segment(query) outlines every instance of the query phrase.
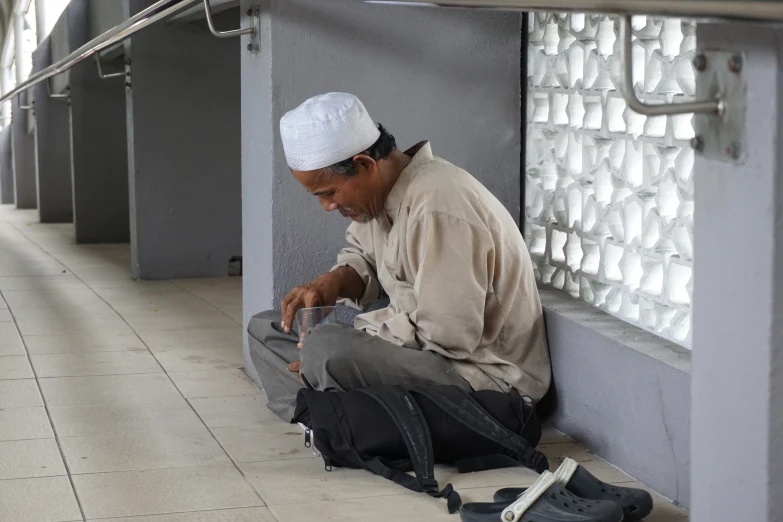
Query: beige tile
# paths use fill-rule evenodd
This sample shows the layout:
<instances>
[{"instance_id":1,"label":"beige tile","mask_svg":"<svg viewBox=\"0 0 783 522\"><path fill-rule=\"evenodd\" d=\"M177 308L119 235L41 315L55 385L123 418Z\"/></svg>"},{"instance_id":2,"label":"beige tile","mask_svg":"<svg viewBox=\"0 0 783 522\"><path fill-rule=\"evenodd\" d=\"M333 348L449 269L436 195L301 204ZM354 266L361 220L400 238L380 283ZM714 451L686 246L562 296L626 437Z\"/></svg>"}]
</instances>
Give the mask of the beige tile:
<instances>
[{"instance_id":1,"label":"beige tile","mask_svg":"<svg viewBox=\"0 0 783 522\"><path fill-rule=\"evenodd\" d=\"M10 311L7 309L0 309L0 323L7 322L12 323L14 320L12 316Z\"/></svg>"},{"instance_id":2,"label":"beige tile","mask_svg":"<svg viewBox=\"0 0 783 522\"><path fill-rule=\"evenodd\" d=\"M211 311L194 314L182 312L165 312L123 313L123 316L135 330L177 330L195 328L224 328L238 326L232 319L216 308Z\"/></svg>"},{"instance_id":3,"label":"beige tile","mask_svg":"<svg viewBox=\"0 0 783 522\"><path fill-rule=\"evenodd\" d=\"M187 278L172 280L172 283L191 292L203 290L232 289L241 291L242 285L242 277L213 277L211 278Z\"/></svg>"},{"instance_id":4,"label":"beige tile","mask_svg":"<svg viewBox=\"0 0 783 522\"><path fill-rule=\"evenodd\" d=\"M16 380L4 380L0 381L0 408L33 407L44 405L37 385L35 379L20 379Z\"/></svg>"},{"instance_id":5,"label":"beige tile","mask_svg":"<svg viewBox=\"0 0 783 522\"><path fill-rule=\"evenodd\" d=\"M14 323L0 323L0 356L11 355L23 355L26 353L22 339Z\"/></svg>"},{"instance_id":6,"label":"beige tile","mask_svg":"<svg viewBox=\"0 0 783 522\"><path fill-rule=\"evenodd\" d=\"M538 474L531 470L523 467L510 468L482 471L482 472L459 474L455 467L436 465L436 477L441 485L441 487L449 482L458 490L469 488L476 488L492 486L496 488L503 487L526 487L531 485L539 478Z\"/></svg>"},{"instance_id":7,"label":"beige tile","mask_svg":"<svg viewBox=\"0 0 783 522\"><path fill-rule=\"evenodd\" d=\"M271 422L282 422L279 418L266 407L266 396L262 393L254 395L201 398L188 399L206 425L211 428L246 426L258 425Z\"/></svg>"},{"instance_id":8,"label":"beige tile","mask_svg":"<svg viewBox=\"0 0 783 522\"><path fill-rule=\"evenodd\" d=\"M406 493L405 489L389 480L364 470L337 468L330 472L325 471L323 460L314 458L264 462L242 463L240 466L245 475L267 504L272 505L299 502L307 502L366 497L374 497L392 495L400 495Z\"/></svg>"},{"instance_id":9,"label":"beige tile","mask_svg":"<svg viewBox=\"0 0 783 522\"><path fill-rule=\"evenodd\" d=\"M455 515L449 515L444 500L431 498L423 494L406 494L392 496L363 498L279 505L270 505L269 508L276 517L279 522L301 522L305 521L332 522L364 522L368 520L403 522L455 522Z\"/></svg>"},{"instance_id":10,"label":"beige tile","mask_svg":"<svg viewBox=\"0 0 783 522\"><path fill-rule=\"evenodd\" d=\"M20 408L9 408L0 410L0 441L46 438L55 437L44 407L22 407Z\"/></svg>"},{"instance_id":11,"label":"beige tile","mask_svg":"<svg viewBox=\"0 0 783 522\"><path fill-rule=\"evenodd\" d=\"M107 406L116 405L120 406L141 405L146 403L167 404L182 404L182 396L166 374L145 374L52 378L39 379L42 392L49 406L96 404Z\"/></svg>"},{"instance_id":12,"label":"beige tile","mask_svg":"<svg viewBox=\"0 0 783 522\"><path fill-rule=\"evenodd\" d=\"M542 434L540 444L556 443L567 442L572 442L574 441L561 432L557 430L549 424L543 424L542 429Z\"/></svg>"},{"instance_id":13,"label":"beige tile","mask_svg":"<svg viewBox=\"0 0 783 522\"><path fill-rule=\"evenodd\" d=\"M71 287L82 287L86 286L77 277L67 274L61 275L28 276L24 277L0 277L0 291L24 290Z\"/></svg>"},{"instance_id":14,"label":"beige tile","mask_svg":"<svg viewBox=\"0 0 783 522\"><path fill-rule=\"evenodd\" d=\"M159 296L139 296L134 299L113 304L113 308L119 313L125 316L133 315L141 317L157 317L169 315L176 316L215 314L221 312L218 308L197 296L186 293L181 294L170 294Z\"/></svg>"},{"instance_id":15,"label":"beige tile","mask_svg":"<svg viewBox=\"0 0 783 522\"><path fill-rule=\"evenodd\" d=\"M147 350L140 339L133 333L119 333L91 330L48 335L29 335L25 337L28 353L33 354L103 352L135 350Z\"/></svg>"},{"instance_id":16,"label":"beige tile","mask_svg":"<svg viewBox=\"0 0 783 522\"><path fill-rule=\"evenodd\" d=\"M153 331L137 330L139 335L148 347L155 353L170 350L177 350L202 347L242 347L242 328L236 325L229 328L199 328L176 331Z\"/></svg>"},{"instance_id":17,"label":"beige tile","mask_svg":"<svg viewBox=\"0 0 783 522\"><path fill-rule=\"evenodd\" d=\"M262 502L232 464L219 465L84 475L74 475L73 480L87 519L180 512L188 510L210 510L243 507L262 506Z\"/></svg>"},{"instance_id":18,"label":"beige tile","mask_svg":"<svg viewBox=\"0 0 783 522\"><path fill-rule=\"evenodd\" d=\"M563 443L540 444L537 449L546 455L549 460L561 460L567 457L571 458L577 462L581 462L595 459L596 457L580 446L573 442Z\"/></svg>"},{"instance_id":19,"label":"beige tile","mask_svg":"<svg viewBox=\"0 0 783 522\"><path fill-rule=\"evenodd\" d=\"M261 507L254 508L242 508L226 510L220 510L154 515L128 518L124 517L120 518L104 519L92 519L96 522L211 522L277 522L267 508Z\"/></svg>"},{"instance_id":20,"label":"beige tile","mask_svg":"<svg viewBox=\"0 0 783 522\"><path fill-rule=\"evenodd\" d=\"M304 446L304 433L297 425L288 424L281 422L275 423L268 423L256 426L221 428L211 429L223 447L236 462L251 462L275 460L310 458L314 457L313 452Z\"/></svg>"},{"instance_id":21,"label":"beige tile","mask_svg":"<svg viewBox=\"0 0 783 522\"><path fill-rule=\"evenodd\" d=\"M0 504L0 520L11 522L68 522L82 520L78 505L68 477L45 477L0 481L0 496L3 500Z\"/></svg>"},{"instance_id":22,"label":"beige tile","mask_svg":"<svg viewBox=\"0 0 783 522\"><path fill-rule=\"evenodd\" d=\"M84 405L50 406L49 411L55 428L59 437L128 433L135 431L172 430L190 430L200 428L204 426L184 399L181 404L161 404L149 403L129 405Z\"/></svg>"},{"instance_id":23,"label":"beige tile","mask_svg":"<svg viewBox=\"0 0 783 522\"><path fill-rule=\"evenodd\" d=\"M98 284L91 284L91 288L104 299L111 304L117 304L123 302L127 302L128 298L138 297L152 297L176 294L187 295L186 291L180 287L168 281L114 281Z\"/></svg>"},{"instance_id":24,"label":"beige tile","mask_svg":"<svg viewBox=\"0 0 783 522\"><path fill-rule=\"evenodd\" d=\"M207 429L183 431L161 431L135 432L93 436L75 437L61 437L60 442L71 473L75 474L154 469L207 465L231 462Z\"/></svg>"},{"instance_id":25,"label":"beige tile","mask_svg":"<svg viewBox=\"0 0 783 522\"><path fill-rule=\"evenodd\" d=\"M254 395L259 393L259 388L246 376L243 370L235 370L211 371L179 372L169 372L169 376L181 392L186 398L213 397L236 395Z\"/></svg>"},{"instance_id":26,"label":"beige tile","mask_svg":"<svg viewBox=\"0 0 783 522\"><path fill-rule=\"evenodd\" d=\"M8 304L14 311L33 308L61 308L67 306L77 307L83 309L93 307L108 307L106 303L87 286L71 286L43 289L13 290L4 291L3 294Z\"/></svg>"},{"instance_id":27,"label":"beige tile","mask_svg":"<svg viewBox=\"0 0 783 522\"><path fill-rule=\"evenodd\" d=\"M100 312L92 312L88 314L78 310L48 308L22 309L16 315L16 321L22 336L55 334L82 331L100 331L120 333L132 333L131 329L115 312L108 308Z\"/></svg>"},{"instance_id":28,"label":"beige tile","mask_svg":"<svg viewBox=\"0 0 783 522\"><path fill-rule=\"evenodd\" d=\"M65 475L66 471L55 438L45 439L8 441L0 442L0 480Z\"/></svg>"},{"instance_id":29,"label":"beige tile","mask_svg":"<svg viewBox=\"0 0 783 522\"><path fill-rule=\"evenodd\" d=\"M213 370L234 370L241 369L243 365L243 354L240 346L233 347L205 348L190 348L186 350L168 351L156 353L156 357L167 372L179 372Z\"/></svg>"},{"instance_id":30,"label":"beige tile","mask_svg":"<svg viewBox=\"0 0 783 522\"><path fill-rule=\"evenodd\" d=\"M10 355L0 357L0 380L5 379L26 379L35 378L26 355Z\"/></svg>"},{"instance_id":31,"label":"beige tile","mask_svg":"<svg viewBox=\"0 0 783 522\"><path fill-rule=\"evenodd\" d=\"M66 354L47 354L31 355L31 359L39 378L56 377L68 377L98 375L109 375L164 372L152 355L147 351L121 351L119 352L105 352Z\"/></svg>"},{"instance_id":32,"label":"beige tile","mask_svg":"<svg viewBox=\"0 0 783 522\"><path fill-rule=\"evenodd\" d=\"M0 310L8 310L8 306L2 295L0 295Z\"/></svg>"}]
</instances>

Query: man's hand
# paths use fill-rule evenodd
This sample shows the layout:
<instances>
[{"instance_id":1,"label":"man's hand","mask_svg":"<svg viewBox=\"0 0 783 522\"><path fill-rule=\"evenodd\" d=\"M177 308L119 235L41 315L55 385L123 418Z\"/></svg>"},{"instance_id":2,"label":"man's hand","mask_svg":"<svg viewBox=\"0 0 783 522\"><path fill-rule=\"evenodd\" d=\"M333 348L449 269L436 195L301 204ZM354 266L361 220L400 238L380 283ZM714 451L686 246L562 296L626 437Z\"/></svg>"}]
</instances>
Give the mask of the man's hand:
<instances>
[{"instance_id":1,"label":"man's hand","mask_svg":"<svg viewBox=\"0 0 783 522\"><path fill-rule=\"evenodd\" d=\"M334 306L339 296L356 300L363 295L365 290L365 283L353 267L347 266L341 266L333 271L322 275L310 283L294 288L283 300L281 305L282 325L286 332L290 332L297 312L303 308Z\"/></svg>"},{"instance_id":2,"label":"man's hand","mask_svg":"<svg viewBox=\"0 0 783 522\"><path fill-rule=\"evenodd\" d=\"M288 365L288 370L296 375L296 376L300 383L304 385L304 384L301 378L300 373L301 361L294 361L294 362Z\"/></svg>"},{"instance_id":3,"label":"man's hand","mask_svg":"<svg viewBox=\"0 0 783 522\"><path fill-rule=\"evenodd\" d=\"M290 332L297 312L302 308L306 308L326 306L335 306L341 286L340 275L336 272L330 272L321 276L315 280L304 285L295 288L285 296L281 304L282 326L286 332Z\"/></svg>"}]
</instances>

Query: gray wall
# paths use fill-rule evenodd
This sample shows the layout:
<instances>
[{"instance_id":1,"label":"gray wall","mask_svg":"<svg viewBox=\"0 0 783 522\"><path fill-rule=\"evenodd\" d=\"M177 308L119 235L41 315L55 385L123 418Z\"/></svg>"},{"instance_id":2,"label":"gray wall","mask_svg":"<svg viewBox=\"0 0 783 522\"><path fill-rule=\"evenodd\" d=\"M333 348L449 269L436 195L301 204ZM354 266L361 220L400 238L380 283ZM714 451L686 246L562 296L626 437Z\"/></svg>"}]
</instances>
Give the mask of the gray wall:
<instances>
[{"instance_id":1,"label":"gray wall","mask_svg":"<svg viewBox=\"0 0 783 522\"><path fill-rule=\"evenodd\" d=\"M553 397L554 414L548 421L589 449L669 498L685 506L689 506L690 488L690 354L687 350L596 309L553 290L541 290L544 308L554 377Z\"/></svg>"},{"instance_id":2,"label":"gray wall","mask_svg":"<svg viewBox=\"0 0 783 522\"><path fill-rule=\"evenodd\" d=\"M0 131L0 204L13 204L15 199L13 171L11 133L11 126L8 125Z\"/></svg>"},{"instance_id":3,"label":"gray wall","mask_svg":"<svg viewBox=\"0 0 783 522\"><path fill-rule=\"evenodd\" d=\"M28 132L29 126L28 118L33 116L28 111L20 108L20 98L24 105L30 105L32 101L32 96L29 90L19 96L15 96L12 101L12 120L11 125L12 133L13 166L14 176L15 198L16 207L22 209L35 209L37 204L37 192L36 185L34 139L33 135Z\"/></svg>"},{"instance_id":4,"label":"gray wall","mask_svg":"<svg viewBox=\"0 0 783 522\"><path fill-rule=\"evenodd\" d=\"M209 33L204 24L157 25L139 33L126 43L125 52L132 62L132 88L127 93L128 142L131 188L132 272L135 278L149 279L218 276L228 275L229 258L241 254L241 168L239 38L217 39ZM238 8L221 14L215 19L221 28L236 28L239 23ZM131 0L125 4L134 14L153 2L148 0Z\"/></svg>"},{"instance_id":5,"label":"gray wall","mask_svg":"<svg viewBox=\"0 0 783 522\"><path fill-rule=\"evenodd\" d=\"M37 203L40 222L46 223L71 222L73 218L72 182L70 168L70 117L67 99L49 98L48 80L37 85L34 89L36 104L35 152L36 156ZM47 37L33 54L33 72L38 71L51 64L50 53L50 41Z\"/></svg>"},{"instance_id":6,"label":"gray wall","mask_svg":"<svg viewBox=\"0 0 783 522\"><path fill-rule=\"evenodd\" d=\"M434 152L473 173L498 195L515 216L519 214L520 94L520 18L518 14L369 5L348 0L272 0L261 3L263 12L261 54L251 54L243 49L249 39L243 38L242 64L243 150L243 204L245 287L244 304L245 324L252 314L278 305L287 290L311 279L332 265L337 251L343 244L347 221L336 214L327 216L315 200L294 181L286 164L278 133L279 117L312 95L332 91L349 91L361 97L372 117L386 126L404 149L423 139L431 139ZM250 2L242 2L242 13L251 6Z\"/></svg>"},{"instance_id":7,"label":"gray wall","mask_svg":"<svg viewBox=\"0 0 783 522\"><path fill-rule=\"evenodd\" d=\"M90 27L90 37L94 38L100 35L124 21L123 0L95 0L91 2Z\"/></svg>"},{"instance_id":8,"label":"gray wall","mask_svg":"<svg viewBox=\"0 0 783 522\"><path fill-rule=\"evenodd\" d=\"M95 61L87 60L70 69L71 103L71 149L74 202L74 219L77 243L104 242L124 242L129 240L128 172L125 122L125 95L122 77L103 81L98 77ZM58 23L68 23L67 33L70 49L75 49L87 42L90 35L90 0L72 0Z\"/></svg>"}]
</instances>

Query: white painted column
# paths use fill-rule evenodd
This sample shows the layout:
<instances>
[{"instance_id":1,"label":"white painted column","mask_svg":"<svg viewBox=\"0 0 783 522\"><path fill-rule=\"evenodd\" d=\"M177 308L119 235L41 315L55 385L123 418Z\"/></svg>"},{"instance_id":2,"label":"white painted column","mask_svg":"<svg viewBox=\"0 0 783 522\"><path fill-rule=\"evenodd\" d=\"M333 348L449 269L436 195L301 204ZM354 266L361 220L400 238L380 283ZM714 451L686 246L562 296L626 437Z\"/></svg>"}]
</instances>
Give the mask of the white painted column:
<instances>
[{"instance_id":1,"label":"white painted column","mask_svg":"<svg viewBox=\"0 0 783 522\"><path fill-rule=\"evenodd\" d=\"M699 251L695 269L693 339L691 448L691 518L693 522L783 521L783 340L783 148L780 143L783 126L783 81L779 73L783 56L783 31L768 25L702 23L698 27L698 47L747 53L743 68L747 78L747 161L741 166L698 158L695 165L695 250Z\"/></svg>"},{"instance_id":2,"label":"white painted column","mask_svg":"<svg viewBox=\"0 0 783 522\"><path fill-rule=\"evenodd\" d=\"M14 34L15 71L17 85L21 83L25 80L24 73L24 67L22 67L23 60L24 40L24 18L23 14L14 12L12 15L13 20Z\"/></svg>"}]
</instances>

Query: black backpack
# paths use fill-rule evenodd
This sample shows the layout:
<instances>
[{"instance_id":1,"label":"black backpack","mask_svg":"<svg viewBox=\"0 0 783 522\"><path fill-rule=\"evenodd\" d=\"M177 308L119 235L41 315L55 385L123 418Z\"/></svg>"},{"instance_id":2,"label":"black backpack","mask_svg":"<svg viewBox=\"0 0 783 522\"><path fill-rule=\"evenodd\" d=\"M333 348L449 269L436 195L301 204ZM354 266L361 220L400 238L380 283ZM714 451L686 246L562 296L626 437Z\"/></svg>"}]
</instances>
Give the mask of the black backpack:
<instances>
[{"instance_id":1,"label":"black backpack","mask_svg":"<svg viewBox=\"0 0 783 522\"><path fill-rule=\"evenodd\" d=\"M396 386L373 386L345 392L318 391L304 388L298 392L295 420L308 428L305 432L305 444L308 448L313 443L324 460L327 472L334 466L369 470L413 491L426 493L434 497L447 499L449 512L453 513L461 506L461 499L449 483L441 490L434 476L434 463L456 464L459 473L523 465L540 473L549 468L546 456L534 449L540 440L541 428L530 398L493 391L467 392L455 386L435 386L424 389L409 390ZM414 471L415 477L405 472Z\"/></svg>"}]
</instances>

